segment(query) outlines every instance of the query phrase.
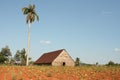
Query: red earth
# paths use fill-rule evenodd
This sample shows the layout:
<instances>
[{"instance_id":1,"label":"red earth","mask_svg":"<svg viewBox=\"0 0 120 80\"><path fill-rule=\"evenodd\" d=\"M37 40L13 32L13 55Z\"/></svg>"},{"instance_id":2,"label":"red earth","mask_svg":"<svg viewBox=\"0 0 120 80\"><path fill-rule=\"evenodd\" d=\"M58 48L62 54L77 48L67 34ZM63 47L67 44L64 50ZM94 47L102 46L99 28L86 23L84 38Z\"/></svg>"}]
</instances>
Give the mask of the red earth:
<instances>
[{"instance_id":1,"label":"red earth","mask_svg":"<svg viewBox=\"0 0 120 80\"><path fill-rule=\"evenodd\" d=\"M114 67L98 66L91 66L87 67L89 66L73 67L60 67L44 66L27 66L29 67L23 66L0 66L0 80L120 80L120 67Z\"/></svg>"}]
</instances>

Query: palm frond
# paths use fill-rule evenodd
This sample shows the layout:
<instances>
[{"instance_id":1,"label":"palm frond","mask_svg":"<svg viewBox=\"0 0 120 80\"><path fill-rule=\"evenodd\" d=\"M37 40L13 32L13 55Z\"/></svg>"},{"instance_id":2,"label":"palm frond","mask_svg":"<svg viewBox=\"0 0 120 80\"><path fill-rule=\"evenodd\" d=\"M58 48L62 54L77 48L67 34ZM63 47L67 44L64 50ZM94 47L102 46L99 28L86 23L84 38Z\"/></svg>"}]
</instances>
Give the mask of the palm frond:
<instances>
[{"instance_id":1,"label":"palm frond","mask_svg":"<svg viewBox=\"0 0 120 80\"><path fill-rule=\"evenodd\" d=\"M31 5L30 3L29 8L29 9L34 10L35 9L35 5Z\"/></svg>"},{"instance_id":2,"label":"palm frond","mask_svg":"<svg viewBox=\"0 0 120 80\"><path fill-rule=\"evenodd\" d=\"M31 4L27 7L22 8L22 10L23 14L27 15L26 18L26 23L30 22L31 23L35 21L36 18L38 22L39 21L39 17L36 13L35 9L35 5L31 5Z\"/></svg>"},{"instance_id":3,"label":"palm frond","mask_svg":"<svg viewBox=\"0 0 120 80\"><path fill-rule=\"evenodd\" d=\"M35 12L35 14L37 21L39 21L39 17Z\"/></svg>"},{"instance_id":4,"label":"palm frond","mask_svg":"<svg viewBox=\"0 0 120 80\"><path fill-rule=\"evenodd\" d=\"M26 7L22 8L22 10L23 14L27 14L29 11L30 10Z\"/></svg>"}]
</instances>

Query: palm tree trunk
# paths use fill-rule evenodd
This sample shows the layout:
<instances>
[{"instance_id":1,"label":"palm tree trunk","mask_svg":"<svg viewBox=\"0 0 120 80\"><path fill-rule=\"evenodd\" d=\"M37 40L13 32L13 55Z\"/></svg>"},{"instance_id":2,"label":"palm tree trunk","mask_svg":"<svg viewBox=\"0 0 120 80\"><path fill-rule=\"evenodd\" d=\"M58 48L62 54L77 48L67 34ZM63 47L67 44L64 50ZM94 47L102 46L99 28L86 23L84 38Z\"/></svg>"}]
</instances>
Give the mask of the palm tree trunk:
<instances>
[{"instance_id":1,"label":"palm tree trunk","mask_svg":"<svg viewBox=\"0 0 120 80\"><path fill-rule=\"evenodd\" d=\"M30 48L30 20L28 23L28 44L27 48L28 46L27 51L27 57L26 66L30 65L29 64L29 60Z\"/></svg>"}]
</instances>

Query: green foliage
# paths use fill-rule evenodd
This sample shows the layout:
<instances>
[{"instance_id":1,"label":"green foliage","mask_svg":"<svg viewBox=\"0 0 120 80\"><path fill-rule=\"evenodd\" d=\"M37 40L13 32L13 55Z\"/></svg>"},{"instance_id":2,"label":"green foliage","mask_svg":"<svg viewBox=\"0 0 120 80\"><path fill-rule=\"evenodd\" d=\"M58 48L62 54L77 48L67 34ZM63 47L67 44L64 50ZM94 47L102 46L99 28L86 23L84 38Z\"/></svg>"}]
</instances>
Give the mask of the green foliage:
<instances>
[{"instance_id":1,"label":"green foliage","mask_svg":"<svg viewBox=\"0 0 120 80\"><path fill-rule=\"evenodd\" d=\"M79 66L80 64L80 59L77 57L75 62L75 66Z\"/></svg>"},{"instance_id":2,"label":"green foliage","mask_svg":"<svg viewBox=\"0 0 120 80\"><path fill-rule=\"evenodd\" d=\"M109 60L108 65L114 65L116 64L112 61L110 61Z\"/></svg>"},{"instance_id":3,"label":"green foliage","mask_svg":"<svg viewBox=\"0 0 120 80\"><path fill-rule=\"evenodd\" d=\"M3 55L7 57L12 56L11 52L8 46L4 47L6 48L2 48L1 53Z\"/></svg>"},{"instance_id":4,"label":"green foliage","mask_svg":"<svg viewBox=\"0 0 120 80\"><path fill-rule=\"evenodd\" d=\"M26 63L26 52L24 48L22 51L21 49L21 61L22 65L25 65Z\"/></svg>"},{"instance_id":5,"label":"green foliage","mask_svg":"<svg viewBox=\"0 0 120 80\"><path fill-rule=\"evenodd\" d=\"M95 65L98 65L99 63L97 61Z\"/></svg>"},{"instance_id":6,"label":"green foliage","mask_svg":"<svg viewBox=\"0 0 120 80\"><path fill-rule=\"evenodd\" d=\"M14 58L16 61L20 61L20 51L18 49L15 55L14 54Z\"/></svg>"},{"instance_id":7,"label":"green foliage","mask_svg":"<svg viewBox=\"0 0 120 80\"><path fill-rule=\"evenodd\" d=\"M7 46L3 48L2 49L0 53L0 63L4 64L6 61L6 63L10 63L10 58L12 55L10 50L8 46Z\"/></svg>"},{"instance_id":8,"label":"green foliage","mask_svg":"<svg viewBox=\"0 0 120 80\"><path fill-rule=\"evenodd\" d=\"M31 4L27 7L22 8L22 11L24 15L28 15L26 17L26 23L30 22L31 23L35 21L33 20L37 19L39 22L39 17L36 12L35 9L35 5L31 5Z\"/></svg>"},{"instance_id":9,"label":"green foliage","mask_svg":"<svg viewBox=\"0 0 120 80\"><path fill-rule=\"evenodd\" d=\"M24 48L20 51L21 50L17 50L16 54L14 56L15 61L18 62L18 61L21 62L22 65L25 65L26 63L26 52Z\"/></svg>"},{"instance_id":10,"label":"green foliage","mask_svg":"<svg viewBox=\"0 0 120 80\"><path fill-rule=\"evenodd\" d=\"M0 63L2 64L8 59L6 57L0 54Z\"/></svg>"},{"instance_id":11,"label":"green foliage","mask_svg":"<svg viewBox=\"0 0 120 80\"><path fill-rule=\"evenodd\" d=\"M108 66L119 66L120 64L116 63L112 62L114 61L110 61L105 65Z\"/></svg>"}]
</instances>

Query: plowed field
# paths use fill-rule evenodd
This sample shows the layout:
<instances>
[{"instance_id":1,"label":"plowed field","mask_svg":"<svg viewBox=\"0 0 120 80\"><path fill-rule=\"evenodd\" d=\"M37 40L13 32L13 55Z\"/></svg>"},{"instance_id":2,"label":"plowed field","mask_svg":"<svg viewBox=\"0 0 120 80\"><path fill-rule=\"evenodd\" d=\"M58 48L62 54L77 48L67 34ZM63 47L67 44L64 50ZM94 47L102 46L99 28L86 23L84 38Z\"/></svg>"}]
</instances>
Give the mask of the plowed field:
<instances>
[{"instance_id":1,"label":"plowed field","mask_svg":"<svg viewBox=\"0 0 120 80\"><path fill-rule=\"evenodd\" d=\"M30 67L22 66L0 66L0 80L120 80L120 67L113 67L99 66L95 66L85 67L87 66L81 67L60 67L44 66L28 66Z\"/></svg>"}]
</instances>

